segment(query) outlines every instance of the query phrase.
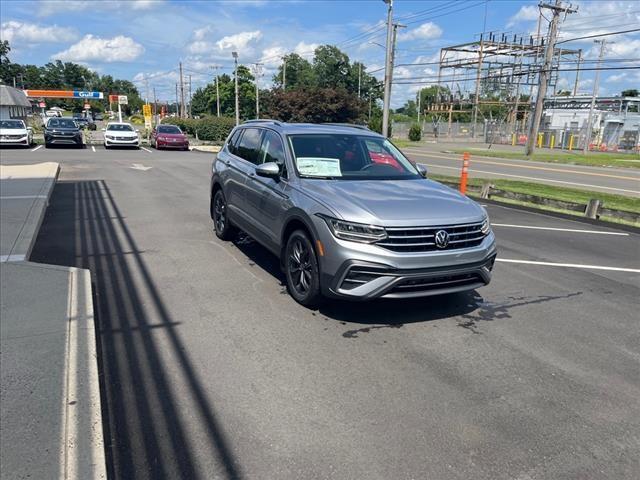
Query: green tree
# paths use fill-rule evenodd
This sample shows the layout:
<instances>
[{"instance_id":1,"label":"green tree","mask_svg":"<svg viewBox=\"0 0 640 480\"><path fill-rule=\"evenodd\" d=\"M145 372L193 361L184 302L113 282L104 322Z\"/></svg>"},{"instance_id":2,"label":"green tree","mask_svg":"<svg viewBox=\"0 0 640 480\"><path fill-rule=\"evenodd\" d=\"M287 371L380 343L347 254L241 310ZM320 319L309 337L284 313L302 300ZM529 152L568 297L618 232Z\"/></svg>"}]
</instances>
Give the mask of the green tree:
<instances>
[{"instance_id":1,"label":"green tree","mask_svg":"<svg viewBox=\"0 0 640 480\"><path fill-rule=\"evenodd\" d=\"M640 96L639 94L639 90L634 88L635 89L628 89L621 92L621 95L624 97L636 97Z\"/></svg>"},{"instance_id":2,"label":"green tree","mask_svg":"<svg viewBox=\"0 0 640 480\"><path fill-rule=\"evenodd\" d=\"M311 63L296 53L292 53L285 56L282 64L278 67L278 71L273 78L275 88L282 88L283 76L283 67L286 63L286 89L309 88L315 85L315 73Z\"/></svg>"}]
</instances>

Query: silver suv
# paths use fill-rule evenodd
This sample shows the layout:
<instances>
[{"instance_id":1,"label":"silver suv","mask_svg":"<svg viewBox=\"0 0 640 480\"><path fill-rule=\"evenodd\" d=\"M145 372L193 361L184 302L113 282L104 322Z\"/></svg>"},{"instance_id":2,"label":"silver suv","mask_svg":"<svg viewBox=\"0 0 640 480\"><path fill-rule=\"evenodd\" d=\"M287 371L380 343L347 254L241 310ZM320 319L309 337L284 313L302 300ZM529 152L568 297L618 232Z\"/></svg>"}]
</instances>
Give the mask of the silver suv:
<instances>
[{"instance_id":1,"label":"silver suv","mask_svg":"<svg viewBox=\"0 0 640 480\"><path fill-rule=\"evenodd\" d=\"M297 302L310 307L317 305L323 297L363 300L377 298L406 298L464 291L489 284L496 255L495 239L485 210L473 201L449 188L427 179L424 167L412 163L387 139L363 127L334 124L297 124L266 120L247 121L234 129L212 164L210 212L217 236L224 240L232 239L238 227L279 257L286 277L289 292Z\"/></svg>"}]
</instances>

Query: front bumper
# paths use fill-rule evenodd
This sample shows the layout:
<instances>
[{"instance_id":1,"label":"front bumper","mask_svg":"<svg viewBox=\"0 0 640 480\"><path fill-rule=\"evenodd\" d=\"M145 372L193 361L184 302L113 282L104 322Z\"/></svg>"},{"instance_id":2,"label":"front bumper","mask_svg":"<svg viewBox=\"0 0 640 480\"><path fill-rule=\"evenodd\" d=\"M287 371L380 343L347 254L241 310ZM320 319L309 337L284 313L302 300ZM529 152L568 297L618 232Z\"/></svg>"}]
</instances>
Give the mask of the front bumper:
<instances>
[{"instance_id":1,"label":"front bumper","mask_svg":"<svg viewBox=\"0 0 640 480\"><path fill-rule=\"evenodd\" d=\"M323 292L328 297L356 300L367 300L377 298L408 298L437 295L470 290L489 284L491 280L491 272L497 253L494 233L490 232L479 245L474 247L439 251L408 253L391 251L374 244L364 244L336 239L322 220L315 224L317 234L324 247L324 256L319 257Z\"/></svg>"},{"instance_id":2,"label":"front bumper","mask_svg":"<svg viewBox=\"0 0 640 480\"><path fill-rule=\"evenodd\" d=\"M105 146L109 147L110 146L123 146L140 147L140 141L139 137L130 139L123 140L119 139L109 139L105 137L104 142Z\"/></svg>"},{"instance_id":3,"label":"front bumper","mask_svg":"<svg viewBox=\"0 0 640 480\"><path fill-rule=\"evenodd\" d=\"M13 135L7 135L5 136L0 136L0 145L17 145L22 146L30 144L28 135L18 137Z\"/></svg>"},{"instance_id":4,"label":"front bumper","mask_svg":"<svg viewBox=\"0 0 640 480\"><path fill-rule=\"evenodd\" d=\"M45 134L45 144L64 145L83 145L83 139L82 135L49 135Z\"/></svg>"},{"instance_id":5,"label":"front bumper","mask_svg":"<svg viewBox=\"0 0 640 480\"><path fill-rule=\"evenodd\" d=\"M170 141L160 140L156 140L156 148L170 149L173 148L180 149L184 149L189 148L189 142L187 141L174 141L176 142Z\"/></svg>"}]
</instances>

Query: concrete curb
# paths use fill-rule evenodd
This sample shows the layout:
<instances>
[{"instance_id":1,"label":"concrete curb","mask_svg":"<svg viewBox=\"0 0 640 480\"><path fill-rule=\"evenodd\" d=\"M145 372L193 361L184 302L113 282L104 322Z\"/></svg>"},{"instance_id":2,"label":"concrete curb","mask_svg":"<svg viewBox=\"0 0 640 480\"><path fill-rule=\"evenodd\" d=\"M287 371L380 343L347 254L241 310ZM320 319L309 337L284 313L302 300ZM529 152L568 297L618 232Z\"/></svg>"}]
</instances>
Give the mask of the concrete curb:
<instances>
[{"instance_id":1,"label":"concrete curb","mask_svg":"<svg viewBox=\"0 0 640 480\"><path fill-rule=\"evenodd\" d=\"M15 240L13 245L3 261L23 261L29 258L36 240L38 232L42 223L51 195L59 174L60 168L59 164L54 162L48 162L36 165L46 169L43 175L44 180L39 190L34 196L34 200L30 208L21 230ZM6 174L11 179L11 166L2 166L0 176L4 179Z\"/></svg>"},{"instance_id":2,"label":"concrete curb","mask_svg":"<svg viewBox=\"0 0 640 480\"><path fill-rule=\"evenodd\" d=\"M190 147L190 151L195 151L209 153L217 153L219 152L221 148L220 146L212 145L197 145L195 146Z\"/></svg>"}]
</instances>

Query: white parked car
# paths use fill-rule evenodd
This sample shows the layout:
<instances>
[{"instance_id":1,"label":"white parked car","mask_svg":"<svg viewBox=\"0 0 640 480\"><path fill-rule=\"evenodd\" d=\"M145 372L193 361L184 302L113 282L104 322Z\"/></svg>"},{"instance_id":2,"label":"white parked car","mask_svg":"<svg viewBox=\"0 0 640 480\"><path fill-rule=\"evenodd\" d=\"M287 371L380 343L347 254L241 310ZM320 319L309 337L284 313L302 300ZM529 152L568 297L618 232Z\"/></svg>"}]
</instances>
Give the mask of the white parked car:
<instances>
[{"instance_id":1,"label":"white parked car","mask_svg":"<svg viewBox=\"0 0 640 480\"><path fill-rule=\"evenodd\" d=\"M115 146L140 148L140 138L138 133L130 123L122 122L109 122L104 130L104 145L106 149Z\"/></svg>"},{"instance_id":2,"label":"white parked car","mask_svg":"<svg viewBox=\"0 0 640 480\"><path fill-rule=\"evenodd\" d=\"M13 119L0 120L0 145L13 145L30 146L33 141L33 135L31 127L27 127L23 120Z\"/></svg>"}]
</instances>

